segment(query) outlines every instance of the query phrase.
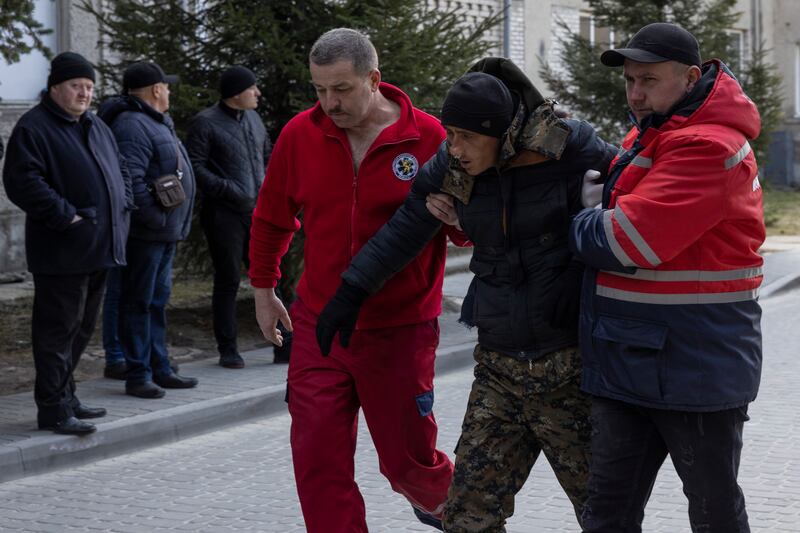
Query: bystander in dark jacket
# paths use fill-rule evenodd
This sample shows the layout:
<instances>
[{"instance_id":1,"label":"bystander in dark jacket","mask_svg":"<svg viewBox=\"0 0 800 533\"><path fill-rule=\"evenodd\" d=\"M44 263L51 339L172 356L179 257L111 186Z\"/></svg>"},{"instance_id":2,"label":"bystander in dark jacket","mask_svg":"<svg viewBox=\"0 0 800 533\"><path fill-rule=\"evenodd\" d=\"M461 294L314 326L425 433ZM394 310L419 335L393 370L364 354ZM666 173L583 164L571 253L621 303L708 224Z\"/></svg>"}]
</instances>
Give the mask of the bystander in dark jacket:
<instances>
[{"instance_id":1,"label":"bystander in dark jacket","mask_svg":"<svg viewBox=\"0 0 800 533\"><path fill-rule=\"evenodd\" d=\"M175 173L178 163L178 150L181 150L183 164L190 172L187 153L177 144L172 119L167 115L159 112L137 97L124 95L110 98L101 105L98 114L107 124L111 125L123 151L131 158L129 164L133 178L132 188L137 210L132 214L131 237L142 240L160 242L173 242L185 239L189 233L191 221L192 203L188 201L167 212L157 204L151 190L153 180L163 175ZM109 272L103 306L103 341L106 363L104 371L105 378L126 379L127 366L118 333L119 324L120 272L113 270ZM181 183L188 195L193 193L193 182L188 178ZM140 144L141 135L151 140L149 144Z\"/></svg>"},{"instance_id":2,"label":"bystander in dark jacket","mask_svg":"<svg viewBox=\"0 0 800 533\"><path fill-rule=\"evenodd\" d=\"M236 309L236 297L240 283L242 263L249 268L249 238L252 213L272 149L271 140L261 119L256 111L261 95L253 72L242 66L232 66L223 73L220 80L220 101L199 113L192 119L187 140L187 147L202 195L201 223L208 242L214 268L214 286L212 300L214 331L220 355L220 365L227 368L244 368L244 360L238 352ZM275 362L288 362L291 332L284 332L284 346L275 348Z\"/></svg>"},{"instance_id":3,"label":"bystander in dark jacket","mask_svg":"<svg viewBox=\"0 0 800 533\"><path fill-rule=\"evenodd\" d=\"M123 94L104 103L99 114L111 127L130 171L134 201L137 208L131 222L131 234L127 244L128 265L114 274L119 276L119 323L119 338L126 363L126 394L143 398L158 398L164 395L164 388L191 388L197 384L197 379L181 377L170 368L166 343L166 307L171 291L172 265L177 243L189 235L195 191L194 175L187 154L175 132L172 120L166 113L169 107L169 84L177 82L177 77L167 76L156 63L138 62L127 68L123 77ZM182 185L186 198L179 206L165 207L159 203L154 192L154 180L167 175L173 175Z\"/></svg>"},{"instance_id":4,"label":"bystander in dark jacket","mask_svg":"<svg viewBox=\"0 0 800 533\"><path fill-rule=\"evenodd\" d=\"M191 227L192 209L195 192L195 180L186 150L177 137L171 117L158 111L136 96L124 95L108 99L98 110L98 115L111 127L126 161L131 177L134 202L138 208L132 213L130 237L138 239L159 242L175 242L183 240L188 236ZM158 204L152 192L152 182L163 175L176 174L179 168L183 175L181 181L188 200L169 211Z\"/></svg>"},{"instance_id":5,"label":"bystander in dark jacket","mask_svg":"<svg viewBox=\"0 0 800 533\"><path fill-rule=\"evenodd\" d=\"M130 184L120 160L116 142L109 128L88 110L92 98L95 74L91 64L79 54L64 52L52 61L47 91L43 92L41 102L22 116L16 125L9 140L3 178L8 198L26 212L26 253L28 268L33 274L35 291L32 321L32 346L36 369L35 400L38 406L38 427L68 434L85 434L95 430L95 426L81 419L105 416L105 409L84 407L76 397L72 373L93 332L108 268L125 264L130 202Z\"/></svg>"}]
</instances>

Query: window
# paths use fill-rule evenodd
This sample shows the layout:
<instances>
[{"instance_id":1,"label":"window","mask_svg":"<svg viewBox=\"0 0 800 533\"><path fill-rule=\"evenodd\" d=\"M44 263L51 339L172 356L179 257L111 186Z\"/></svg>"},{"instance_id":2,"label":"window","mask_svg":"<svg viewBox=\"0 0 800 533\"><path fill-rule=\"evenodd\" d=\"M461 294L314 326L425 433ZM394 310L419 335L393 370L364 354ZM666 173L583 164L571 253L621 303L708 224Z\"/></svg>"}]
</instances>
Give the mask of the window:
<instances>
[{"instance_id":1,"label":"window","mask_svg":"<svg viewBox=\"0 0 800 533\"><path fill-rule=\"evenodd\" d=\"M740 76L743 65L745 50L745 32L740 30L727 30L728 41L726 44L727 59L726 63L736 76Z\"/></svg>"},{"instance_id":2,"label":"window","mask_svg":"<svg viewBox=\"0 0 800 533\"><path fill-rule=\"evenodd\" d=\"M795 115L796 117L800 117L800 44L795 46L795 81L794 85Z\"/></svg>"},{"instance_id":3,"label":"window","mask_svg":"<svg viewBox=\"0 0 800 533\"><path fill-rule=\"evenodd\" d=\"M46 87L46 79L49 72L49 62L40 52L36 51L21 57L19 62L9 65L0 57L0 98L6 103L35 101L38 97L39 92ZM55 30L53 33L43 36L43 40L53 53L57 53L57 3L50 0L34 0L34 17L46 27Z\"/></svg>"},{"instance_id":4,"label":"window","mask_svg":"<svg viewBox=\"0 0 800 533\"><path fill-rule=\"evenodd\" d=\"M588 13L581 13L580 17L579 32L581 36L589 41L593 45L602 48L614 48L614 32L610 28L598 26L594 16Z\"/></svg>"}]
</instances>

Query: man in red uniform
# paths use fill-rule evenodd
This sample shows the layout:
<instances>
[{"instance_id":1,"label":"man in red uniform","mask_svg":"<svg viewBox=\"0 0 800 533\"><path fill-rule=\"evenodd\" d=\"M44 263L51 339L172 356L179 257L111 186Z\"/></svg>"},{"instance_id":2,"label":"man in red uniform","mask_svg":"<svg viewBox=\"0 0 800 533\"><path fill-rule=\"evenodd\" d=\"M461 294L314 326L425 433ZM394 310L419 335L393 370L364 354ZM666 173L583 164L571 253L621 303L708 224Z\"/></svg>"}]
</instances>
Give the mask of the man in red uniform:
<instances>
[{"instance_id":1,"label":"man in red uniform","mask_svg":"<svg viewBox=\"0 0 800 533\"><path fill-rule=\"evenodd\" d=\"M584 191L585 208L574 217L569 240L574 253L589 266L583 281L580 324L583 365L582 389L593 396L591 458L587 500L583 512L584 533L640 533L646 505L659 470L668 454L684 486L692 532L750 533L744 497L737 481L748 404L755 399L760 381L762 354L758 290L763 278L763 260L757 252L765 237L758 166L748 141L758 136L761 124L757 106L748 98L727 66L715 59L702 63L695 36L673 23L652 23L637 31L626 47L605 51L600 57L605 66L622 67L633 124L603 184L593 184L589 174Z\"/></svg>"},{"instance_id":2,"label":"man in red uniform","mask_svg":"<svg viewBox=\"0 0 800 533\"><path fill-rule=\"evenodd\" d=\"M310 72L319 102L287 123L276 144L253 216L250 256L250 279L255 288L256 316L266 338L277 345L283 343L277 322L294 331L293 351L288 373L287 399L292 420L291 441L296 484L308 532L345 533L367 532L364 503L354 478L354 458L359 407L363 410L380 462L380 469L395 491L407 497L421 520L437 528L454 467L445 454L435 448L437 426L432 412L434 359L439 333L437 318L440 312L446 235L441 232L417 258L365 304L352 334L345 334L325 358L314 339L317 316L340 284L340 276L360 248L393 214L405 199L420 165L434 155L445 134L436 119L414 108L405 93L381 80L376 51L366 35L343 27L323 34L310 51ZM296 216L303 211L305 270L297 288L298 298L289 315L274 292L281 258L300 224Z\"/></svg>"}]
</instances>

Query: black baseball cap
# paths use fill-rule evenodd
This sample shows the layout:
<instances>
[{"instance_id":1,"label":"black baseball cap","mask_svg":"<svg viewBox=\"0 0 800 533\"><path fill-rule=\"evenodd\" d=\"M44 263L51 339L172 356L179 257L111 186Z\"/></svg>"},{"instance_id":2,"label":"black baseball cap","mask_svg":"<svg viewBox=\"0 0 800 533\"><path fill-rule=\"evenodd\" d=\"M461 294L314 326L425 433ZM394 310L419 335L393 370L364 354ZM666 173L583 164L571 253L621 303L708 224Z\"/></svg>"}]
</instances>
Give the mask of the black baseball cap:
<instances>
[{"instance_id":1,"label":"black baseball cap","mask_svg":"<svg viewBox=\"0 0 800 533\"><path fill-rule=\"evenodd\" d=\"M603 52L600 58L604 65L614 67L622 66L626 58L641 63L655 63L673 60L683 64L701 66L701 60L698 42L692 34L678 25L669 23L652 23L640 29L631 39L626 48L614 49Z\"/></svg>"},{"instance_id":2,"label":"black baseball cap","mask_svg":"<svg viewBox=\"0 0 800 533\"><path fill-rule=\"evenodd\" d=\"M130 65L123 73L123 93L127 94L129 90L133 90L153 85L157 83L162 83L173 84L179 82L179 76L175 75L166 75L159 65L153 62L138 62Z\"/></svg>"}]
</instances>

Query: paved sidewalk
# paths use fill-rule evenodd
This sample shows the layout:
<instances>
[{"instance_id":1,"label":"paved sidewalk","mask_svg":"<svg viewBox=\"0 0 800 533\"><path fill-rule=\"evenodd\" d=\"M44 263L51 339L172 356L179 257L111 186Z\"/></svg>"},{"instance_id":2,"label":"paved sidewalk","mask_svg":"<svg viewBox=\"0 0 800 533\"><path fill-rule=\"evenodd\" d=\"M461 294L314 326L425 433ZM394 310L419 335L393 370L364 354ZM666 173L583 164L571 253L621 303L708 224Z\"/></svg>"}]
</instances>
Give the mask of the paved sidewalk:
<instances>
[{"instance_id":1,"label":"paved sidewalk","mask_svg":"<svg viewBox=\"0 0 800 533\"><path fill-rule=\"evenodd\" d=\"M189 390L169 390L162 400L146 400L125 396L123 382L104 379L86 381L78 385L79 398L88 406L102 406L108 409L108 416L97 420L98 432L85 437L64 436L36 429L34 400L31 392L0 397L0 482L83 464L145 448L176 441L227 426L285 411L284 396L287 366L272 364L272 348L244 353L248 366L243 370L229 370L219 367L214 359L181 364L181 374L199 378L200 386ZM441 316L441 339L437 362L437 375L472 364L471 356L476 334L457 323L457 313L449 312ZM762 299L793 289L800 284L800 249L766 253L765 281L762 290ZM446 308L452 311L457 308L472 275L456 270L446 278L444 288Z\"/></svg>"},{"instance_id":2,"label":"paved sidewalk","mask_svg":"<svg viewBox=\"0 0 800 533\"><path fill-rule=\"evenodd\" d=\"M107 417L95 420L98 431L85 437L66 436L36 429L36 413L32 392L0 397L0 482L82 464L182 439L235 424L285 411L284 395L287 365L272 365L272 347L243 353L247 366L242 370L225 369L217 365L216 358L181 364L181 374L198 378L200 383L196 388L185 390L168 390L165 398L153 400L135 398L124 395L124 381L104 379L89 380L78 384L78 395L84 405L107 408ZM449 313L440 317L441 337L436 369L439 375L470 363L476 335L458 323L456 314Z\"/></svg>"}]
</instances>

